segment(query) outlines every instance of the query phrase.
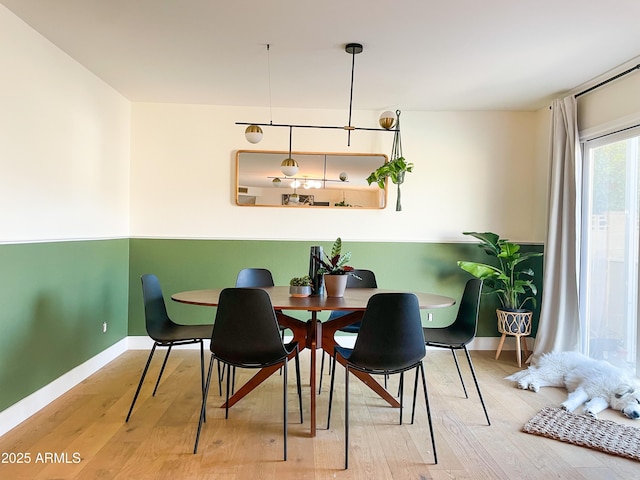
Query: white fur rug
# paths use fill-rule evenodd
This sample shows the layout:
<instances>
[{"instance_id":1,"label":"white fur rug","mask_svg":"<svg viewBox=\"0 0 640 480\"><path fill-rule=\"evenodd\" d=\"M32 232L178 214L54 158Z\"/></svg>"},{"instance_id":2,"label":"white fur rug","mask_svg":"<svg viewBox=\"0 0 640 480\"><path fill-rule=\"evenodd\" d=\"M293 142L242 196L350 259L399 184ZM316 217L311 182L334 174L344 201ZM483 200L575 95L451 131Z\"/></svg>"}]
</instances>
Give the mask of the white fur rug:
<instances>
[{"instance_id":1,"label":"white fur rug","mask_svg":"<svg viewBox=\"0 0 640 480\"><path fill-rule=\"evenodd\" d=\"M602 451L608 453L640 461L640 428L619 424L609 420L599 420L586 415L578 415L557 407L546 407L525 424L522 430L527 433L538 435Z\"/></svg>"}]
</instances>

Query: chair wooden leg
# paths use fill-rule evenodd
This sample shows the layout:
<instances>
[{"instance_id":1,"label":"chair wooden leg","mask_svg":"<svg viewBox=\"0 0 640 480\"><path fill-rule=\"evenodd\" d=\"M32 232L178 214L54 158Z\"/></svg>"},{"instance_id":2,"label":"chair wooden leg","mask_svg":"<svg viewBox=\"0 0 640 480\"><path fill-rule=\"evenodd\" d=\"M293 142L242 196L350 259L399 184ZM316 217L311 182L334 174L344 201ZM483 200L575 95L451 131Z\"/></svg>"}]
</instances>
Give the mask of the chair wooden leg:
<instances>
[{"instance_id":1,"label":"chair wooden leg","mask_svg":"<svg viewBox=\"0 0 640 480\"><path fill-rule=\"evenodd\" d=\"M128 422L135 404L139 395L143 382L145 378L152 359L157 345L154 341L154 344L151 350L146 364L142 374L137 388L128 413L126 418L126 422Z\"/></svg>"},{"instance_id":2,"label":"chair wooden leg","mask_svg":"<svg viewBox=\"0 0 640 480\"><path fill-rule=\"evenodd\" d=\"M496 361L499 357L505 341L506 335L506 333L503 333L500 340L496 353L495 358Z\"/></svg>"}]
</instances>

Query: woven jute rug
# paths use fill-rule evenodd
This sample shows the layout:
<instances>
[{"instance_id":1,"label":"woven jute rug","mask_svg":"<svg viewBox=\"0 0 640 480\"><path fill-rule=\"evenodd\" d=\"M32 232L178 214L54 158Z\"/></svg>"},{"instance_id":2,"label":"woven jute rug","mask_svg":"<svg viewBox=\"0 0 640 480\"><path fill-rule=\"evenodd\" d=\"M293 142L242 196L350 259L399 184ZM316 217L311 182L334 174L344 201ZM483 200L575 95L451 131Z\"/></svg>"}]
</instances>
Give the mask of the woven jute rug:
<instances>
[{"instance_id":1,"label":"woven jute rug","mask_svg":"<svg viewBox=\"0 0 640 480\"><path fill-rule=\"evenodd\" d=\"M608 453L640 461L640 428L618 424L612 421L595 419L591 417L568 412L558 407L546 407L525 424L522 430L527 433L538 435L602 451Z\"/></svg>"}]
</instances>

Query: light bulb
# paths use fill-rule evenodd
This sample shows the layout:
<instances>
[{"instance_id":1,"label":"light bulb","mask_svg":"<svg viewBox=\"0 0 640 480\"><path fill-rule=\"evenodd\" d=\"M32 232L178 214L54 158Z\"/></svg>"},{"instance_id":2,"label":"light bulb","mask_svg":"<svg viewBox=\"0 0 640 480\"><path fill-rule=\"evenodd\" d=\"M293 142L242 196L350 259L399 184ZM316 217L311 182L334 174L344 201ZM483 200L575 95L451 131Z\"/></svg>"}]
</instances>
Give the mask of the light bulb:
<instances>
[{"instance_id":1,"label":"light bulb","mask_svg":"<svg viewBox=\"0 0 640 480\"><path fill-rule=\"evenodd\" d=\"M340 172L339 175L339 179L343 182L347 181L348 180L348 176L347 172Z\"/></svg>"},{"instance_id":2,"label":"light bulb","mask_svg":"<svg viewBox=\"0 0 640 480\"><path fill-rule=\"evenodd\" d=\"M253 144L259 143L263 136L263 131L259 126L255 125L249 125L245 131L245 136L248 141Z\"/></svg>"},{"instance_id":3,"label":"light bulb","mask_svg":"<svg viewBox=\"0 0 640 480\"><path fill-rule=\"evenodd\" d=\"M273 186L276 187L280 187L282 186L282 182L281 179L276 177L272 181Z\"/></svg>"},{"instance_id":4,"label":"light bulb","mask_svg":"<svg viewBox=\"0 0 640 480\"><path fill-rule=\"evenodd\" d=\"M293 176L297 173L299 168L297 163L294 159L290 158L287 158L281 162L281 170L285 176Z\"/></svg>"}]
</instances>

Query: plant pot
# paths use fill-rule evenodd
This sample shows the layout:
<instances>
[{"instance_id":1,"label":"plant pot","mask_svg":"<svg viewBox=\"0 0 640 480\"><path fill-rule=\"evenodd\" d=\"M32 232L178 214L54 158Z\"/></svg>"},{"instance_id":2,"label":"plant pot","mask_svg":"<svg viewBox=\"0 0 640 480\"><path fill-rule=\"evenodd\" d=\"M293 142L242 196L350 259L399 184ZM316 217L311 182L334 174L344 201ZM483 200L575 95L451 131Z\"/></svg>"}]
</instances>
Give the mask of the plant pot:
<instances>
[{"instance_id":1,"label":"plant pot","mask_svg":"<svg viewBox=\"0 0 640 480\"><path fill-rule=\"evenodd\" d=\"M324 278L325 287L327 292L327 296L336 297L343 297L346 287L348 275L332 275L326 274Z\"/></svg>"},{"instance_id":2,"label":"plant pot","mask_svg":"<svg viewBox=\"0 0 640 480\"><path fill-rule=\"evenodd\" d=\"M311 286L290 286L289 292L292 297L307 297L311 295L312 291L312 290Z\"/></svg>"},{"instance_id":3,"label":"plant pot","mask_svg":"<svg viewBox=\"0 0 640 480\"><path fill-rule=\"evenodd\" d=\"M500 334L520 335L527 336L531 334L532 321L532 311L523 309L497 309L496 311L498 319L498 330Z\"/></svg>"}]
</instances>

